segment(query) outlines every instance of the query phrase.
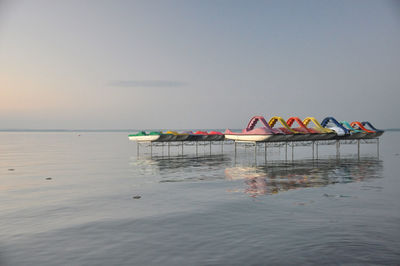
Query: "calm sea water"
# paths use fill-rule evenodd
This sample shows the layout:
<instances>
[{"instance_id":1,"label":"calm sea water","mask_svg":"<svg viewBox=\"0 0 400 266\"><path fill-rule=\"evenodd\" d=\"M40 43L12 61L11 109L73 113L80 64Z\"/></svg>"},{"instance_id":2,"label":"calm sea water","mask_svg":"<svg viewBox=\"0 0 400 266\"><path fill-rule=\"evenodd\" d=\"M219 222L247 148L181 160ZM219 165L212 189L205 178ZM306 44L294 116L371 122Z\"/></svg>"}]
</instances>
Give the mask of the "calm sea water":
<instances>
[{"instance_id":1,"label":"calm sea water","mask_svg":"<svg viewBox=\"0 0 400 266\"><path fill-rule=\"evenodd\" d=\"M125 133L20 133L2 132L0 138L0 265L216 265L371 264L400 265L400 133L386 133L381 137L379 159L375 144L361 145L361 158L356 157L357 145L342 145L340 159L336 157L335 146L320 146L318 160L312 160L311 147L295 147L293 162L289 148L289 162L284 160L284 148L269 148L266 161L262 147L255 158L253 147L240 147L235 159L232 145L218 146L213 146L211 156L208 146L198 146L199 157L195 157L195 146L184 147L184 157L180 147L170 147L171 157L167 157L167 147L154 147L150 157L150 147L142 147L138 158L135 143L129 141Z\"/></svg>"}]
</instances>

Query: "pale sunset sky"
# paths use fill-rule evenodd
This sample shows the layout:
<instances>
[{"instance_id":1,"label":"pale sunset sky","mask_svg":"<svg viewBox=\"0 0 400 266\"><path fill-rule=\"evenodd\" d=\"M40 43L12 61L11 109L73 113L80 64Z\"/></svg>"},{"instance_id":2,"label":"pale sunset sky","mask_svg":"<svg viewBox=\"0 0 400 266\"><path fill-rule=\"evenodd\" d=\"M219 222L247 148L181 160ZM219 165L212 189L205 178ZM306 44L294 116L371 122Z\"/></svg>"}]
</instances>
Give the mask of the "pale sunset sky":
<instances>
[{"instance_id":1,"label":"pale sunset sky","mask_svg":"<svg viewBox=\"0 0 400 266\"><path fill-rule=\"evenodd\" d=\"M252 115L264 115L267 119L276 114L285 118L314 116L320 120L327 116L333 116L340 120L368 120L380 128L400 127L400 1L357 0L329 1L320 0L278 1L192 1L188 0L176 1L162 0L158 1L32 0L0 0L0 129L139 129L244 128Z\"/></svg>"}]
</instances>

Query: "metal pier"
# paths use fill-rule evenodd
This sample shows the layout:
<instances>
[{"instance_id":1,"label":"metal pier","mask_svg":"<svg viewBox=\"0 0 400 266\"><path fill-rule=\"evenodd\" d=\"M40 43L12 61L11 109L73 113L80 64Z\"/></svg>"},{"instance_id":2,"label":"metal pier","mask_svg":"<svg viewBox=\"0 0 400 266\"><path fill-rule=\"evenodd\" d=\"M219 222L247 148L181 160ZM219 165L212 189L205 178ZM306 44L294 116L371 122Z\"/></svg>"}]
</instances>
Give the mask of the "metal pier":
<instances>
[{"instance_id":1,"label":"metal pier","mask_svg":"<svg viewBox=\"0 0 400 266\"><path fill-rule=\"evenodd\" d=\"M285 155L284 157L286 162L288 159L288 145L291 149L291 159L293 162L295 155L295 147L300 146L311 146L311 157L318 160L319 156L319 146L324 145L335 145L336 149L336 155L337 159L340 159L340 150L342 145L356 144L357 157L360 158L361 148L361 144L376 144L376 154L379 159L379 138L373 139L348 139L320 140L305 141L265 142L250 142L226 140L222 141L197 141L189 142L183 141L161 142L136 142L137 146L137 156L140 157L140 150L144 148L148 148L151 157L155 151L159 155L157 151L161 146L161 156L164 156L164 146L167 146L167 156L184 156L185 150L188 150L188 154L193 153L193 149L189 148L194 147L194 152L196 156L212 156L214 149L216 154L224 154L224 146L228 146L233 145L235 159L237 157L239 146L250 147L254 147L254 158L256 159L259 152L263 147L265 162L268 158L268 149L276 147L280 148L284 147ZM220 150L212 148L220 146Z\"/></svg>"}]
</instances>

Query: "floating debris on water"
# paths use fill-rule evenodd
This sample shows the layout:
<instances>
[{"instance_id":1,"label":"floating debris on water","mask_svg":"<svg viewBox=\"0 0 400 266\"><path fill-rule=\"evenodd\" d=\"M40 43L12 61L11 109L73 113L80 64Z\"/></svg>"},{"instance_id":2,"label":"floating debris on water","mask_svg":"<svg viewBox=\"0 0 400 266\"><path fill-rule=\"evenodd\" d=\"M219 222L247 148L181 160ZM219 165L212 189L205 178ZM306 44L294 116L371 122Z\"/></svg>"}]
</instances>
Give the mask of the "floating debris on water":
<instances>
[{"instance_id":1,"label":"floating debris on water","mask_svg":"<svg viewBox=\"0 0 400 266\"><path fill-rule=\"evenodd\" d=\"M185 180L162 180L158 182L160 183L164 183L177 182L182 182Z\"/></svg>"},{"instance_id":2,"label":"floating debris on water","mask_svg":"<svg viewBox=\"0 0 400 266\"><path fill-rule=\"evenodd\" d=\"M346 198L351 197L353 196L343 195L338 195L328 194L324 193L323 196L328 197L343 198L341 197Z\"/></svg>"},{"instance_id":3,"label":"floating debris on water","mask_svg":"<svg viewBox=\"0 0 400 266\"><path fill-rule=\"evenodd\" d=\"M376 186L364 185L362 186L361 186L363 190L368 190L372 189L381 190L384 188L381 186Z\"/></svg>"},{"instance_id":4,"label":"floating debris on water","mask_svg":"<svg viewBox=\"0 0 400 266\"><path fill-rule=\"evenodd\" d=\"M9 169L7 170L9 171L14 171L16 169L11 168Z\"/></svg>"},{"instance_id":5,"label":"floating debris on water","mask_svg":"<svg viewBox=\"0 0 400 266\"><path fill-rule=\"evenodd\" d=\"M307 202L295 202L294 205L300 206L304 206L305 205L315 203L313 202L315 201L311 200Z\"/></svg>"},{"instance_id":6,"label":"floating debris on water","mask_svg":"<svg viewBox=\"0 0 400 266\"><path fill-rule=\"evenodd\" d=\"M134 199L140 199L142 197L138 195L136 196L131 197Z\"/></svg>"},{"instance_id":7,"label":"floating debris on water","mask_svg":"<svg viewBox=\"0 0 400 266\"><path fill-rule=\"evenodd\" d=\"M48 177L44 179L48 180L52 180L52 178L50 177Z\"/></svg>"}]
</instances>

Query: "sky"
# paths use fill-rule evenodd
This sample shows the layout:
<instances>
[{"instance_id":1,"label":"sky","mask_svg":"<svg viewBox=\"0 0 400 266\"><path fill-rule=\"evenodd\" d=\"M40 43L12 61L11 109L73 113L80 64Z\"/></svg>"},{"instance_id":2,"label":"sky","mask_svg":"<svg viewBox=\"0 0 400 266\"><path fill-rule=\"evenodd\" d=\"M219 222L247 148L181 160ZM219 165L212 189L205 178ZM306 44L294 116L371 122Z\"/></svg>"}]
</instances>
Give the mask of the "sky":
<instances>
[{"instance_id":1,"label":"sky","mask_svg":"<svg viewBox=\"0 0 400 266\"><path fill-rule=\"evenodd\" d=\"M400 1L353 0L244 1L191 1L147 0L139 1L115 0L111 1L79 0L0 0L0 129L190 129L213 128L244 128L252 115L262 115L267 118L277 115L287 119L292 116L304 117L313 116L320 120L327 116L335 116L338 120L359 121L368 120L380 128L400 128Z\"/></svg>"}]
</instances>

